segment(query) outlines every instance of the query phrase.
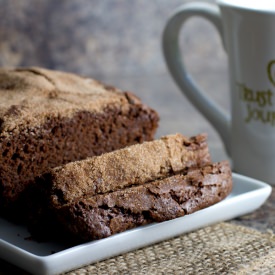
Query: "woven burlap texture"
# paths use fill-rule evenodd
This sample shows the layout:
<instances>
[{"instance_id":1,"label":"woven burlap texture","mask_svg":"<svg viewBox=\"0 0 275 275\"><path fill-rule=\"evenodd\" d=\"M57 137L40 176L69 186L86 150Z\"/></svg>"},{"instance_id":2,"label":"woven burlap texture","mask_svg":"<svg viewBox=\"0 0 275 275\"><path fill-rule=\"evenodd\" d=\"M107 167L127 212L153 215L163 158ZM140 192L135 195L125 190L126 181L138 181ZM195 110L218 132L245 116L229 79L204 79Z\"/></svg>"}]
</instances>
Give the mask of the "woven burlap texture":
<instances>
[{"instance_id":1,"label":"woven burlap texture","mask_svg":"<svg viewBox=\"0 0 275 275\"><path fill-rule=\"evenodd\" d=\"M88 274L157 274L236 274L275 274L275 235L271 233L264 233L248 228L228 223L222 223L204 228L148 247L131 252L103 261L78 269L67 274L73 275Z\"/></svg>"}]
</instances>

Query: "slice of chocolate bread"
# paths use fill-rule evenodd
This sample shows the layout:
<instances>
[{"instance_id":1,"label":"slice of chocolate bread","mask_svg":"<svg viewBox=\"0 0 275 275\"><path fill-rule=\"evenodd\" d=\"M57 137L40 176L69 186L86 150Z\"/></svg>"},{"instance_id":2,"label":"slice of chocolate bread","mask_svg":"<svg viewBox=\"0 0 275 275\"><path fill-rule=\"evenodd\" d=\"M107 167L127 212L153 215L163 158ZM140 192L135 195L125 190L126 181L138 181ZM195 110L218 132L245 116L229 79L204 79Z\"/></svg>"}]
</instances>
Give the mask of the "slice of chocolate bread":
<instances>
[{"instance_id":1,"label":"slice of chocolate bread","mask_svg":"<svg viewBox=\"0 0 275 275\"><path fill-rule=\"evenodd\" d=\"M165 136L157 140L134 145L98 156L75 162L51 169L48 173L43 175L40 179L46 183L46 191L48 194L51 206L57 208L87 194L94 195L122 189L128 186L139 185L144 183L169 176L181 171L186 167L203 166L211 161L207 143L207 138L204 134L189 138L179 134Z\"/></svg>"},{"instance_id":2,"label":"slice of chocolate bread","mask_svg":"<svg viewBox=\"0 0 275 275\"><path fill-rule=\"evenodd\" d=\"M222 200L231 192L232 186L232 180L230 167L228 162L222 162L205 166L201 168L189 168L173 176L136 186L130 186L116 191L103 194L91 195L87 195L55 210L55 214L59 223L63 226L63 230L70 233L73 239L77 239L81 241L87 241L104 238L131 228L154 222L160 222L180 217L194 212L212 205Z\"/></svg>"},{"instance_id":3,"label":"slice of chocolate bread","mask_svg":"<svg viewBox=\"0 0 275 275\"><path fill-rule=\"evenodd\" d=\"M69 162L83 159L92 156L97 155L133 144L153 139L157 126L159 118L155 111L141 103L139 99L129 92L123 92L115 88L104 85L92 79L82 77L72 74L38 68L28 68L24 69L0 69L0 146L1 150L0 167L0 208L8 217L15 206L27 186L33 181L34 177L46 172L50 168L62 165Z\"/></svg>"}]
</instances>

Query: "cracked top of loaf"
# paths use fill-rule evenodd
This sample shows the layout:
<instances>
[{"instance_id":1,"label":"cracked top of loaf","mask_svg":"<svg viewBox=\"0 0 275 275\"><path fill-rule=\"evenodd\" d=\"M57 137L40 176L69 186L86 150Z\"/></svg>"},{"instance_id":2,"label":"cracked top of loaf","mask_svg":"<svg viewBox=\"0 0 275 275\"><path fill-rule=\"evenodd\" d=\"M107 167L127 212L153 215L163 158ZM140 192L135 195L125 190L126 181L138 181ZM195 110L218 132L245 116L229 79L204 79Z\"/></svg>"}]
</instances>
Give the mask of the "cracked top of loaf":
<instances>
[{"instance_id":1,"label":"cracked top of loaf","mask_svg":"<svg viewBox=\"0 0 275 275\"><path fill-rule=\"evenodd\" d=\"M79 76L74 74L34 67L29 68L5 69L0 69L0 135L11 132L21 124L37 125L52 117L69 117L79 111L104 112L105 108L111 105L118 105L122 107L131 104L141 104L140 100L132 94L127 92L122 92L118 89L103 84L93 79Z\"/></svg>"}]
</instances>

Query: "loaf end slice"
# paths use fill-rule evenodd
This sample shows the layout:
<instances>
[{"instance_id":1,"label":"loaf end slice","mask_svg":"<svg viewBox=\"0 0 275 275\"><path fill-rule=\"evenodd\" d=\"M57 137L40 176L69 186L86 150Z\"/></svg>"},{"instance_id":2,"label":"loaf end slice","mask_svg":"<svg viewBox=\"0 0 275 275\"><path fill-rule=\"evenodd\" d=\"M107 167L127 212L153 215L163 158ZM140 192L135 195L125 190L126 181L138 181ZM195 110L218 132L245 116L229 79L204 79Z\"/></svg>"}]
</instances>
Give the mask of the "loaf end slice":
<instances>
[{"instance_id":1,"label":"loaf end slice","mask_svg":"<svg viewBox=\"0 0 275 275\"><path fill-rule=\"evenodd\" d=\"M109 193L90 196L86 196L70 204L55 210L55 215L65 231L70 234L72 239L76 238L82 241L87 241L104 238L129 229L154 222L160 222L169 220L189 214L212 205L224 199L232 191L232 177L230 167L228 162L222 162L207 165L201 168L189 168L179 174L155 181L142 185L129 187L124 189Z\"/></svg>"}]
</instances>

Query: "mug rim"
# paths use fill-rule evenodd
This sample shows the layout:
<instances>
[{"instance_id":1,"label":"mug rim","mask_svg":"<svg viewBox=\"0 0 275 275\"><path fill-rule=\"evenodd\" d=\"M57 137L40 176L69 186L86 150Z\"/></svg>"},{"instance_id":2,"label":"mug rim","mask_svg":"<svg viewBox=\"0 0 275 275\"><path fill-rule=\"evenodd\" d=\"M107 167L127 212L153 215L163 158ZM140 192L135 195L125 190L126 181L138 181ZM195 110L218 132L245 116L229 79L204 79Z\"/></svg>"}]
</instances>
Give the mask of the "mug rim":
<instances>
[{"instance_id":1,"label":"mug rim","mask_svg":"<svg viewBox=\"0 0 275 275\"><path fill-rule=\"evenodd\" d=\"M216 1L219 6L229 7L238 9L243 10L256 12L263 13L268 13L275 14L275 1L269 0L254 1L244 0L218 0Z\"/></svg>"}]
</instances>

